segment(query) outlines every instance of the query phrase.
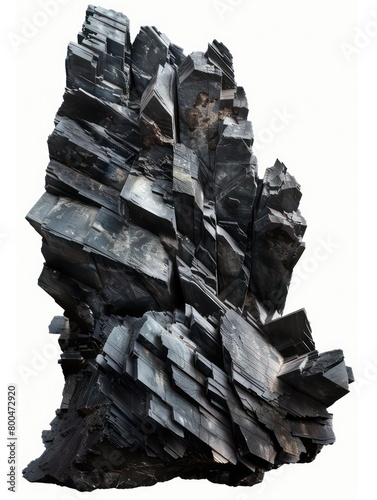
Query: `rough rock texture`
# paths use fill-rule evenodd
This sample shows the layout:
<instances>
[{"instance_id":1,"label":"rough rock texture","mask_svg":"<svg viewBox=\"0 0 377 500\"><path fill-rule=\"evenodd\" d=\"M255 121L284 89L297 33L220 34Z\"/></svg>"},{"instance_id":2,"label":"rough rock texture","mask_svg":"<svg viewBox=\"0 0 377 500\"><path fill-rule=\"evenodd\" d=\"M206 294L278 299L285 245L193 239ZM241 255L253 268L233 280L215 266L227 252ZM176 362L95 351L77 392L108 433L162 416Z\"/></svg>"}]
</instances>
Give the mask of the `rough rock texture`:
<instances>
[{"instance_id":1,"label":"rough rock texture","mask_svg":"<svg viewBox=\"0 0 377 500\"><path fill-rule=\"evenodd\" d=\"M304 249L305 221L299 211L300 187L281 161L266 170L263 180L258 177L256 157L252 154L253 134L244 90L235 83L231 53L216 40L205 51L187 55L154 27L143 27L131 46L128 19L122 14L89 5L78 43L70 43L66 62L67 88L48 143L51 160L47 168L46 192L26 217L42 237L45 264L38 283L64 310L64 317L54 317L49 332L58 335L62 353L60 361L65 380L62 404L43 439L47 450L23 471L29 481L51 482L83 490L99 488L130 488L175 478L205 479L229 485L252 485L262 480L264 472L287 463L311 462L324 445L333 443L332 415L325 409L346 393L353 375L340 350L318 354L304 309L281 318L293 269Z\"/></svg>"}]
</instances>

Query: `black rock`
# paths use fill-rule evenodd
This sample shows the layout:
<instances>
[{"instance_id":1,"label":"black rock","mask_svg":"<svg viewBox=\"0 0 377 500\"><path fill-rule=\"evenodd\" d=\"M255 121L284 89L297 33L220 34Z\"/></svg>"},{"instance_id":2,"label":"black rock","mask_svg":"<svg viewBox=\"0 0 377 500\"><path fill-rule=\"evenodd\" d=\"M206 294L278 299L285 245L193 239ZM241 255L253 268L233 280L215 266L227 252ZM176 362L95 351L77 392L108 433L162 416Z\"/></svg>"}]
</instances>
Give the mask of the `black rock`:
<instances>
[{"instance_id":1,"label":"black rock","mask_svg":"<svg viewBox=\"0 0 377 500\"><path fill-rule=\"evenodd\" d=\"M326 408L347 393L353 377L340 350L319 354L315 346L304 309L281 317L293 269L304 249L302 239L307 225L299 211L301 188L279 160L259 179L245 92L235 82L231 53L216 39L206 51L187 55L154 27L143 27L131 46L127 16L90 5L77 43L69 44L67 59L67 88L48 143L50 156L46 177L46 191L26 217L43 238L42 252L46 261L38 283L64 310L64 316L53 318L49 333L58 335L62 353L60 361L65 380L62 403L48 431L42 432L46 451L23 471L29 481L50 482L86 491L98 488L128 488L150 485L176 477L207 480L232 486L257 484L265 472L287 463L311 462L324 445L333 443L332 416Z\"/></svg>"}]
</instances>

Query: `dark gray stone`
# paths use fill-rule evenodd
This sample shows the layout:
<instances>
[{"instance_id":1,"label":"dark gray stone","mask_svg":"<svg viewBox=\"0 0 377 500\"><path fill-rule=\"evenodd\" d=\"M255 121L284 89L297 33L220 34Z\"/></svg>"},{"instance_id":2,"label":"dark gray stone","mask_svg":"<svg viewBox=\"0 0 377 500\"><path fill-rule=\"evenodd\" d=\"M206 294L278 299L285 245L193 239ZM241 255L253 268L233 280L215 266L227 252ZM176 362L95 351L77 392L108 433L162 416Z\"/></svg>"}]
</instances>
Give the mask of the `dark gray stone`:
<instances>
[{"instance_id":1,"label":"dark gray stone","mask_svg":"<svg viewBox=\"0 0 377 500\"><path fill-rule=\"evenodd\" d=\"M259 179L245 92L235 82L231 52L216 39L206 51L187 55L154 27L143 27L131 45L128 17L110 10L89 6L78 42L69 44L67 58L67 88L48 143L50 156L46 177L46 191L26 217L41 236L45 263L38 283L64 309L64 316L54 317L48 330L58 336L65 384L61 406L48 431L42 433L46 451L23 470L28 481L50 482L86 491L98 488L132 488L175 478L204 479L233 486L250 486L261 481L265 472L283 465L312 461L324 445L333 444L332 416L326 408L348 392L353 376L340 349L321 354L316 351L309 322L304 309L281 317L293 269L305 248L302 239L307 225L299 212L300 186L279 160Z\"/></svg>"}]
</instances>

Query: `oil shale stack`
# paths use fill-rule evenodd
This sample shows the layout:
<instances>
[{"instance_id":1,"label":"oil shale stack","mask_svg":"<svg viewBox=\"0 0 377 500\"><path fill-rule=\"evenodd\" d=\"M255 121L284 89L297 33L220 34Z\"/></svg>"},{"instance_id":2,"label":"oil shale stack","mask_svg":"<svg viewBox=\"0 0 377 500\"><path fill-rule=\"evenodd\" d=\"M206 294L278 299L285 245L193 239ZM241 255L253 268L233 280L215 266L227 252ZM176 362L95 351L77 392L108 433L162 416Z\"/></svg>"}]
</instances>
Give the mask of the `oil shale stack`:
<instances>
[{"instance_id":1,"label":"oil shale stack","mask_svg":"<svg viewBox=\"0 0 377 500\"><path fill-rule=\"evenodd\" d=\"M49 332L58 336L62 352L60 362L65 380L62 402L49 429L42 434L46 452L27 466L23 474L28 481L56 483L85 491L101 488L133 488L175 478L202 479L233 486L259 484L265 472L286 464L311 462L324 445L333 444L332 416L326 409L346 393L353 377L340 349L319 354L312 338L310 325L303 309L282 317L293 268L304 250L303 237L307 225L298 208L301 196L300 186L279 160L259 180L256 156L252 154L253 136L244 89L235 83L231 52L215 39L205 51L187 55L154 27L143 27L131 45L129 19L120 13L89 5L78 43L70 43L66 61L67 87L48 142L50 158L46 176L46 191L26 217L42 238L42 251L45 262L38 284L64 309L64 315L53 318Z\"/></svg>"}]
</instances>

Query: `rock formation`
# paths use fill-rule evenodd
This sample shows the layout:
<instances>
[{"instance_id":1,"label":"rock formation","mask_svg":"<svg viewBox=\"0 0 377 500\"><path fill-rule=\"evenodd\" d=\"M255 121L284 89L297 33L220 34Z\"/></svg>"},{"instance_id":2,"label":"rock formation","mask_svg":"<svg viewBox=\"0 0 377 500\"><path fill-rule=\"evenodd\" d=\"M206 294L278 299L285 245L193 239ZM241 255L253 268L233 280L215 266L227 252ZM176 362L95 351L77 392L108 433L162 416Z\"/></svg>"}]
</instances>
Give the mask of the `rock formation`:
<instances>
[{"instance_id":1,"label":"rock formation","mask_svg":"<svg viewBox=\"0 0 377 500\"><path fill-rule=\"evenodd\" d=\"M208 480L233 486L258 484L266 471L288 463L311 462L324 445L333 443L332 416L326 409L346 393L353 376L340 350L318 354L304 309L281 317L293 269L304 249L303 236L307 225L298 208L301 196L300 186L279 160L259 179L245 91L235 83L231 52L215 39L205 51L187 55L154 27L143 27L131 46L129 20L125 15L89 5L78 43L70 43L66 60L67 88L48 143L50 158L46 176L46 191L26 217L41 237L45 264L38 283L64 309L64 316L53 318L49 332L58 336L62 352L60 362L65 380L63 399L49 430L42 433L46 451L23 471L29 481L50 482L83 490L145 486L176 477Z\"/></svg>"}]
</instances>

